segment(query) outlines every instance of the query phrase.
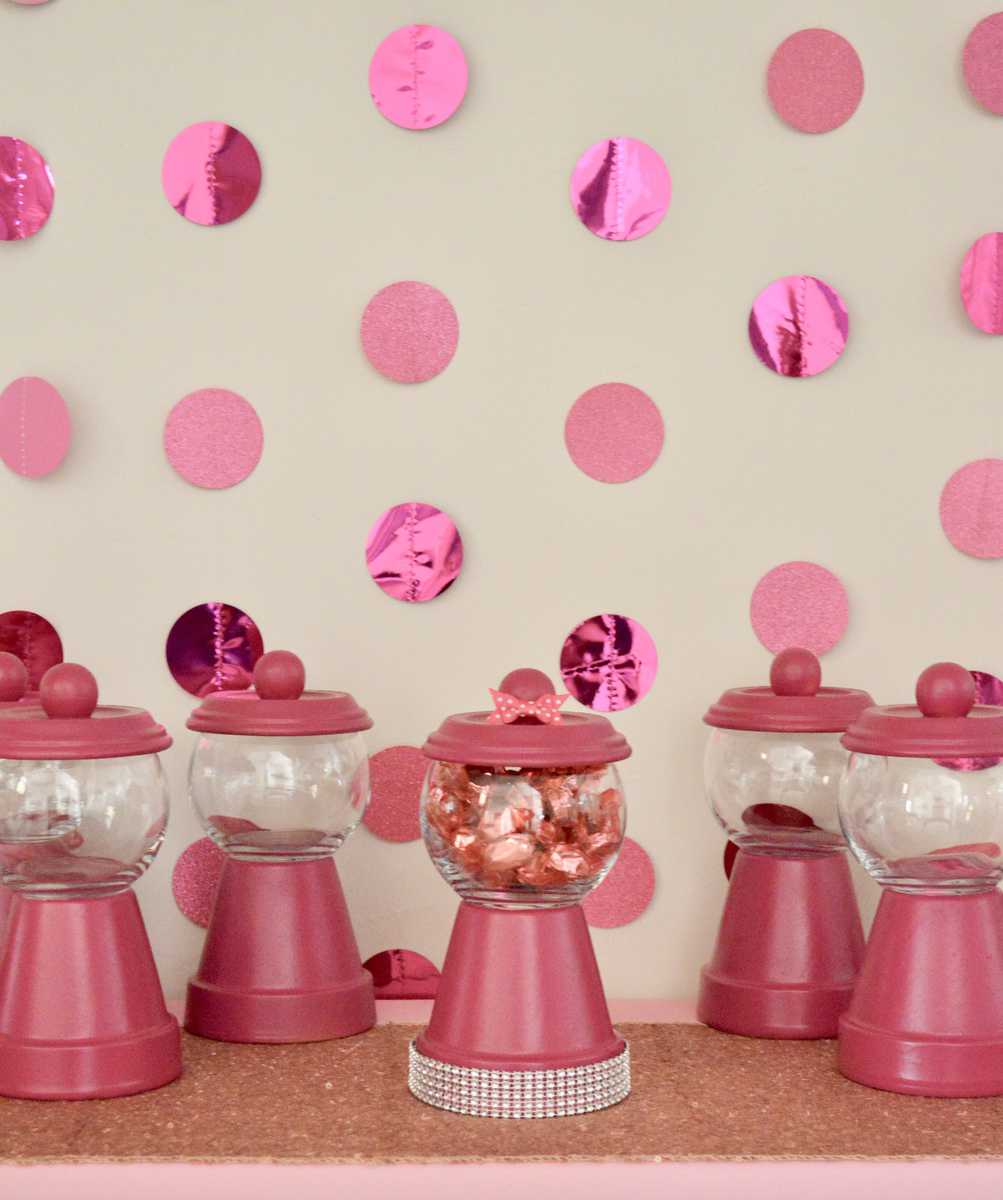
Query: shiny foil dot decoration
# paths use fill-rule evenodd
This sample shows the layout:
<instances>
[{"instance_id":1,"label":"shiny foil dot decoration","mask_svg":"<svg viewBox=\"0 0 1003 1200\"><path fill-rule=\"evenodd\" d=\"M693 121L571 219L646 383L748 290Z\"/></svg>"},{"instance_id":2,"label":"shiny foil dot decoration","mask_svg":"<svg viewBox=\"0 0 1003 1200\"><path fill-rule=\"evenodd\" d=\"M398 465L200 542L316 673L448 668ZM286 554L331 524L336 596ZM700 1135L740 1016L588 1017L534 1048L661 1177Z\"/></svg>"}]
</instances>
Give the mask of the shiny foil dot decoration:
<instances>
[{"instance_id":1,"label":"shiny foil dot decoration","mask_svg":"<svg viewBox=\"0 0 1003 1200\"><path fill-rule=\"evenodd\" d=\"M606 383L591 388L579 397L568 412L564 432L566 448L576 466L593 479L607 483L620 483L632 480L646 472L658 458L664 444L664 424L658 406L640 389L624 383Z\"/></svg>"},{"instance_id":2,"label":"shiny foil dot decoration","mask_svg":"<svg viewBox=\"0 0 1003 1200\"><path fill-rule=\"evenodd\" d=\"M49 668L63 662L63 646L55 627L45 618L34 612L23 610L12 610L0 614L0 651L14 654L23 662L28 672L28 689L35 692L38 688L42 677Z\"/></svg>"},{"instance_id":3,"label":"shiny foil dot decoration","mask_svg":"<svg viewBox=\"0 0 1003 1200\"><path fill-rule=\"evenodd\" d=\"M642 915L651 903L655 889L655 872L649 855L633 838L625 837L617 859L605 880L584 900L582 905L587 922L593 927L607 929L623 926L632 922Z\"/></svg>"},{"instance_id":4,"label":"shiny foil dot decoration","mask_svg":"<svg viewBox=\"0 0 1003 1200\"><path fill-rule=\"evenodd\" d=\"M958 550L975 558L994 559L1003 557L1003 459L986 458L973 461L958 469L945 484L940 497L939 514L944 533Z\"/></svg>"},{"instance_id":5,"label":"shiny foil dot decoration","mask_svg":"<svg viewBox=\"0 0 1003 1200\"><path fill-rule=\"evenodd\" d=\"M260 460L263 444L262 425L253 406L241 396L225 389L202 389L186 396L173 407L165 423L164 446L170 465L188 482L207 489L229 488L245 479L254 469Z\"/></svg>"},{"instance_id":6,"label":"shiny foil dot decoration","mask_svg":"<svg viewBox=\"0 0 1003 1200\"><path fill-rule=\"evenodd\" d=\"M242 690L251 686L254 665L264 652L262 637L255 623L246 613L232 605L218 602L198 604L189 609L175 621L167 637L165 651L168 668L178 684L192 695L204 696L220 690Z\"/></svg>"},{"instance_id":7,"label":"shiny foil dot decoration","mask_svg":"<svg viewBox=\"0 0 1003 1200\"><path fill-rule=\"evenodd\" d=\"M757 638L773 654L791 646L805 647L818 655L833 649L845 632L849 617L848 598L843 584L833 572L815 562L791 561L773 568L760 578L752 594L750 605L750 619Z\"/></svg>"},{"instance_id":8,"label":"shiny foil dot decoration","mask_svg":"<svg viewBox=\"0 0 1003 1200\"><path fill-rule=\"evenodd\" d=\"M226 858L224 852L208 837L204 837L190 844L177 859L172 875L172 889L175 901L182 914L195 924L207 929L211 918L217 887Z\"/></svg>"},{"instance_id":9,"label":"shiny foil dot decoration","mask_svg":"<svg viewBox=\"0 0 1003 1200\"><path fill-rule=\"evenodd\" d=\"M13 0L13 3L24 6L37 6L49 2L49 0Z\"/></svg>"},{"instance_id":10,"label":"shiny foil dot decoration","mask_svg":"<svg viewBox=\"0 0 1003 1200\"><path fill-rule=\"evenodd\" d=\"M422 955L408 949L391 949L374 954L363 963L363 967L373 976L374 992L377 999L435 999L441 973L431 961Z\"/></svg>"},{"instance_id":11,"label":"shiny foil dot decoration","mask_svg":"<svg viewBox=\"0 0 1003 1200\"><path fill-rule=\"evenodd\" d=\"M420 749L406 745L396 745L384 749L372 755L369 760L371 795L363 820L369 830L383 840L402 843L416 840L421 837L420 814L420 800L427 762Z\"/></svg>"},{"instance_id":12,"label":"shiny foil dot decoration","mask_svg":"<svg viewBox=\"0 0 1003 1200\"><path fill-rule=\"evenodd\" d=\"M385 377L400 383L420 383L435 377L447 367L455 354L459 337L459 323L455 309L443 293L430 285L415 281L400 281L385 287L374 296L365 309L361 324L361 338L363 349L372 366Z\"/></svg>"},{"instance_id":13,"label":"shiny foil dot decoration","mask_svg":"<svg viewBox=\"0 0 1003 1200\"><path fill-rule=\"evenodd\" d=\"M23 140L8 136L0 136L0 240L11 241L32 237L45 225L51 214L54 201L54 182L49 166L38 150Z\"/></svg>"},{"instance_id":14,"label":"shiny foil dot decoration","mask_svg":"<svg viewBox=\"0 0 1003 1200\"><path fill-rule=\"evenodd\" d=\"M222 225L237 219L249 209L258 195L262 175L259 157L252 142L236 128L224 123L207 121L190 125L175 136L167 148L162 165L162 186L169 203L181 215L191 222L204 226Z\"/></svg>"},{"instance_id":15,"label":"shiny foil dot decoration","mask_svg":"<svg viewBox=\"0 0 1003 1200\"><path fill-rule=\"evenodd\" d=\"M601 712L619 711L633 706L649 692L657 673L658 659L655 643L646 629L632 618L616 614L604 613L593 616L578 624L565 639L560 653L560 672L566 688L582 704Z\"/></svg>"},{"instance_id":16,"label":"shiny foil dot decoration","mask_svg":"<svg viewBox=\"0 0 1003 1200\"><path fill-rule=\"evenodd\" d=\"M990 673L972 669L970 673L975 684L975 704L998 706L1003 705L1003 680ZM948 759L935 759L938 764L954 770L971 771L978 771L995 767L1003 760L998 756L965 756ZM954 850L976 849L976 847L956 847L948 848ZM989 857L997 857L999 853L998 849L989 852Z\"/></svg>"},{"instance_id":17,"label":"shiny foil dot decoration","mask_svg":"<svg viewBox=\"0 0 1003 1200\"><path fill-rule=\"evenodd\" d=\"M1000 276L1003 251L1003 233L993 232L980 236L966 252L961 269L960 284L961 298L968 316L974 326L987 334L1003 334L1003 283Z\"/></svg>"},{"instance_id":18,"label":"shiny foil dot decoration","mask_svg":"<svg viewBox=\"0 0 1003 1200\"><path fill-rule=\"evenodd\" d=\"M826 29L813 28L798 31L784 40L773 54L767 70L767 90L770 101L778 116L793 128L806 133L825 133L841 126L854 114L862 98L864 87L864 73L859 57L851 43L837 33Z\"/></svg>"},{"instance_id":19,"label":"shiny foil dot decoration","mask_svg":"<svg viewBox=\"0 0 1003 1200\"><path fill-rule=\"evenodd\" d=\"M447 514L435 506L418 502L406 502L386 510L372 526L367 539L365 553L367 567L372 578L389 597L408 603L423 602L434 599L448 589L459 575L463 561L463 543L455 524Z\"/></svg>"},{"instance_id":20,"label":"shiny foil dot decoration","mask_svg":"<svg viewBox=\"0 0 1003 1200\"><path fill-rule=\"evenodd\" d=\"M759 293L750 312L748 329L750 342L759 360L771 370L784 376L805 377L817 375L831 366L843 353L849 333L849 321L846 307L839 293L815 276L793 275L778 278Z\"/></svg>"},{"instance_id":21,"label":"shiny foil dot decoration","mask_svg":"<svg viewBox=\"0 0 1003 1200\"><path fill-rule=\"evenodd\" d=\"M997 12L984 18L972 29L965 43L962 59L963 73L968 89L977 103L990 112L998 115L1003 114L1003 12Z\"/></svg>"},{"instance_id":22,"label":"shiny foil dot decoration","mask_svg":"<svg viewBox=\"0 0 1003 1200\"><path fill-rule=\"evenodd\" d=\"M71 424L68 409L60 393L45 380L37 377L21 377L9 384L0 395L0 457L11 470L27 478L43 477L58 468L66 456L71 440Z\"/></svg>"},{"instance_id":23,"label":"shiny foil dot decoration","mask_svg":"<svg viewBox=\"0 0 1003 1200\"><path fill-rule=\"evenodd\" d=\"M671 199L671 179L664 160L650 145L638 139L622 137L597 141L578 159L571 176L570 187L571 205L582 224L599 238L616 241L635 240L653 231L664 217Z\"/></svg>"},{"instance_id":24,"label":"shiny foil dot decoration","mask_svg":"<svg viewBox=\"0 0 1003 1200\"><path fill-rule=\"evenodd\" d=\"M468 69L466 59L458 42L446 31L436 26L415 24L399 28L387 36L379 45L372 58L369 73L370 92L376 108L394 125L411 130L427 129L440 125L451 117L463 101L468 86Z\"/></svg>"}]
</instances>

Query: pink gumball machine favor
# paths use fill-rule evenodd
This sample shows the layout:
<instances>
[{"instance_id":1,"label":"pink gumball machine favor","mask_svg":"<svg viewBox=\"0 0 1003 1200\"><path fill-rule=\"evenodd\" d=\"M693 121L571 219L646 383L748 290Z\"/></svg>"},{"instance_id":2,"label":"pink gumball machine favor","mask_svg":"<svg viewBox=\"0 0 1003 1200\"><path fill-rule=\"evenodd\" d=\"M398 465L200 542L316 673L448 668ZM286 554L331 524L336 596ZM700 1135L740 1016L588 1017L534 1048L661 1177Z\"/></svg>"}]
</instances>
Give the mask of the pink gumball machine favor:
<instances>
[{"instance_id":1,"label":"pink gumball machine favor","mask_svg":"<svg viewBox=\"0 0 1003 1200\"><path fill-rule=\"evenodd\" d=\"M0 1095L34 1099L89 1099L125 1095L154 1089L175 1080L182 1071L178 1023L168 1014L143 922L131 886L153 861L164 836L169 806L168 790L158 755L172 743L164 728L141 709L98 705L98 688L92 673L73 663L52 666L40 682L39 705L11 706L0 712L0 868L4 884L14 892L0 967Z\"/></svg>"},{"instance_id":2,"label":"pink gumball machine favor","mask_svg":"<svg viewBox=\"0 0 1003 1200\"><path fill-rule=\"evenodd\" d=\"M542 672L523 668L508 675L493 695L495 711L463 713L447 718L423 746L429 765L422 800L422 831L433 863L461 898L429 1025L410 1047L409 1088L420 1101L454 1112L493 1117L552 1117L596 1111L623 1100L630 1091L629 1051L613 1028L580 901L609 873L624 836L625 808L615 763L629 756L631 748L607 719L591 714L562 714L551 681Z\"/></svg>"},{"instance_id":3,"label":"pink gumball machine favor","mask_svg":"<svg viewBox=\"0 0 1003 1200\"><path fill-rule=\"evenodd\" d=\"M376 1022L372 976L363 969L333 855L360 822L369 798L369 767L363 732L373 725L368 715L347 692L305 691L305 671L297 655L275 650L259 658L251 691L211 693L193 713L187 726L199 734L190 769L190 795L206 831L226 855L199 968L189 985L185 1023L188 1031L217 1040L254 1043L308 1042L348 1036L368 1029Z\"/></svg>"},{"instance_id":4,"label":"pink gumball machine favor","mask_svg":"<svg viewBox=\"0 0 1003 1200\"><path fill-rule=\"evenodd\" d=\"M0 652L0 711L15 705L37 702L37 695L28 695L28 672L23 662L16 655L6 652ZM2 886L2 873L0 873L0 956L2 956L3 940L7 917L13 894L10 890Z\"/></svg>"},{"instance_id":5,"label":"pink gumball machine favor","mask_svg":"<svg viewBox=\"0 0 1003 1200\"><path fill-rule=\"evenodd\" d=\"M821 686L819 660L808 649L788 648L774 658L768 687L744 687L726 691L703 718L712 729L705 756L705 780L713 811L738 849L714 952L701 977L697 1016L709 1026L744 1036L798 1039L835 1037L840 1016L849 1002L863 954L863 932L846 859L837 803L840 779L847 756L839 740L851 721L873 701L864 691Z\"/></svg>"},{"instance_id":6,"label":"pink gumball machine favor","mask_svg":"<svg viewBox=\"0 0 1003 1200\"><path fill-rule=\"evenodd\" d=\"M842 824L853 852L883 889L852 1003L839 1024L839 1068L846 1077L878 1089L928 1096L969 1097L1003 1094L1003 896L997 888L1003 878L1003 707L976 705L972 674L955 663L938 663L924 671L915 687L917 704L870 708L853 721L842 741L851 753L838 799Z\"/></svg>"}]
</instances>

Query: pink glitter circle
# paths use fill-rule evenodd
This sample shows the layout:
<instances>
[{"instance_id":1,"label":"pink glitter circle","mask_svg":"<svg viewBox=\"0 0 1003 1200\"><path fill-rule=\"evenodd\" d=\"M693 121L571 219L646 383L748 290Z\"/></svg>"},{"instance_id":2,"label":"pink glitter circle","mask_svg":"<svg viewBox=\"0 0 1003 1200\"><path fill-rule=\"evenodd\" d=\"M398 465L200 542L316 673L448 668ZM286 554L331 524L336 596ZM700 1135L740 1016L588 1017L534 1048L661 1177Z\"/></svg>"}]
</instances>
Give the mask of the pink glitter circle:
<instances>
[{"instance_id":1,"label":"pink glitter circle","mask_svg":"<svg viewBox=\"0 0 1003 1200\"><path fill-rule=\"evenodd\" d=\"M400 843L414 841L421 837L420 816L420 800L427 762L420 749L404 744L383 749L370 757L371 798L363 819L370 831L383 840Z\"/></svg>"},{"instance_id":2,"label":"pink glitter circle","mask_svg":"<svg viewBox=\"0 0 1003 1200\"><path fill-rule=\"evenodd\" d=\"M222 850L208 837L202 837L188 846L177 859L172 875L172 889L176 904L183 915L195 924L204 928L208 927L212 914L216 890L226 857Z\"/></svg>"},{"instance_id":3,"label":"pink glitter circle","mask_svg":"<svg viewBox=\"0 0 1003 1200\"><path fill-rule=\"evenodd\" d=\"M10 241L26 239L38 233L50 217L54 201L54 183L51 171L45 159L32 145L20 139L7 136L0 136L0 240Z\"/></svg>"},{"instance_id":4,"label":"pink glitter circle","mask_svg":"<svg viewBox=\"0 0 1003 1200\"><path fill-rule=\"evenodd\" d=\"M767 71L767 89L770 100L778 116L797 130L808 133L824 133L843 125L855 112L863 96L864 76L860 60L853 46L844 38L830 30L815 28L797 31L783 41L772 56Z\"/></svg>"},{"instance_id":5,"label":"pink glitter circle","mask_svg":"<svg viewBox=\"0 0 1003 1200\"><path fill-rule=\"evenodd\" d=\"M361 336L363 349L372 366L388 379L403 383L419 383L429 380L443 371L453 358L458 344L459 324L455 310L446 296L431 285L414 281L401 281L385 287L374 296L365 309L361 324Z\"/></svg>"},{"instance_id":6,"label":"pink glitter circle","mask_svg":"<svg viewBox=\"0 0 1003 1200\"><path fill-rule=\"evenodd\" d=\"M258 464L262 453L263 433L261 423L253 406L239 394L223 389L203 389L187 395L173 407L165 423L164 444L167 457L174 470L191 484L210 489L230 488L245 479Z\"/></svg>"},{"instance_id":7,"label":"pink glitter circle","mask_svg":"<svg viewBox=\"0 0 1003 1200\"><path fill-rule=\"evenodd\" d=\"M57 630L47 619L33 612L24 610L12 610L0 614L0 651L13 654L23 662L28 672L28 687L36 692L43 676L50 667L63 662L63 646Z\"/></svg>"},{"instance_id":8,"label":"pink glitter circle","mask_svg":"<svg viewBox=\"0 0 1003 1200\"><path fill-rule=\"evenodd\" d=\"M967 314L973 325L985 333L998 335L1003 333L1003 281L1001 277L1001 259L1003 255L1003 233L993 232L980 236L966 252L960 274L960 293Z\"/></svg>"},{"instance_id":9,"label":"pink glitter circle","mask_svg":"<svg viewBox=\"0 0 1003 1200\"><path fill-rule=\"evenodd\" d=\"M27 478L40 478L54 471L64 460L71 441L71 422L65 401L52 385L39 377L22 377L13 381L0 395L0 457L10 469Z\"/></svg>"},{"instance_id":10,"label":"pink glitter circle","mask_svg":"<svg viewBox=\"0 0 1003 1200\"><path fill-rule=\"evenodd\" d=\"M971 31L966 41L963 52L963 70L965 81L972 96L982 107L995 114L1003 114L1003 12L997 12L981 20Z\"/></svg>"},{"instance_id":11,"label":"pink glitter circle","mask_svg":"<svg viewBox=\"0 0 1003 1200\"><path fill-rule=\"evenodd\" d=\"M262 175L259 157L252 142L236 128L222 122L201 122L189 126L176 135L167 148L162 165L162 187L171 206L189 221L204 226L222 225L239 218L250 208L258 194Z\"/></svg>"},{"instance_id":12,"label":"pink glitter circle","mask_svg":"<svg viewBox=\"0 0 1003 1200\"><path fill-rule=\"evenodd\" d=\"M373 977L375 995L377 999L435 999L441 973L430 960L414 951L403 949L392 949L377 953L364 962L363 966Z\"/></svg>"},{"instance_id":13,"label":"pink glitter circle","mask_svg":"<svg viewBox=\"0 0 1003 1200\"><path fill-rule=\"evenodd\" d=\"M645 142L632 138L612 138L596 142L580 157L572 173L570 184L571 205L582 224L599 238L618 241L639 239L654 230L664 217L671 199L671 179L663 158Z\"/></svg>"},{"instance_id":14,"label":"pink glitter circle","mask_svg":"<svg viewBox=\"0 0 1003 1200\"><path fill-rule=\"evenodd\" d=\"M619 711L631 707L645 696L653 684L658 668L657 650L649 632L638 622L622 615L605 613L595 615L577 625L563 642L560 658L561 676L569 692L582 704L601 712Z\"/></svg>"},{"instance_id":15,"label":"pink glitter circle","mask_svg":"<svg viewBox=\"0 0 1003 1200\"><path fill-rule=\"evenodd\" d=\"M14 3L24 6L37 6L49 2L49 0L13 0Z\"/></svg>"},{"instance_id":16,"label":"pink glitter circle","mask_svg":"<svg viewBox=\"0 0 1003 1200\"><path fill-rule=\"evenodd\" d=\"M803 647L822 655L834 647L846 631L849 615L847 594L839 578L826 568L812 562L792 561L773 568L758 581L751 598L750 615L753 628L762 645L774 653L791 646Z\"/></svg>"},{"instance_id":17,"label":"pink glitter circle","mask_svg":"<svg viewBox=\"0 0 1003 1200\"><path fill-rule=\"evenodd\" d=\"M844 352L849 331L849 319L842 297L825 282L813 276L794 275L779 278L763 289L755 299L749 316L748 333L753 350L764 365L778 374L791 377L811 377L828 369Z\"/></svg>"},{"instance_id":18,"label":"pink glitter circle","mask_svg":"<svg viewBox=\"0 0 1003 1200\"><path fill-rule=\"evenodd\" d=\"M371 528L366 543L366 563L371 577L386 594L397 600L410 603L429 601L449 588L459 575L463 562L463 543L452 519L438 507L418 502L407 502L386 510Z\"/></svg>"},{"instance_id":19,"label":"pink glitter circle","mask_svg":"<svg viewBox=\"0 0 1003 1200\"><path fill-rule=\"evenodd\" d=\"M582 905L588 924L594 927L608 929L626 925L640 917L650 905L655 889L655 874L652 862L646 851L633 838L625 837L617 858L607 877L584 901Z\"/></svg>"},{"instance_id":20,"label":"pink glitter circle","mask_svg":"<svg viewBox=\"0 0 1003 1200\"><path fill-rule=\"evenodd\" d=\"M591 478L608 483L620 483L635 479L647 471L658 458L664 444L664 424L658 407L642 390L624 383L606 383L591 388L579 397L568 412L564 433L567 450L575 465Z\"/></svg>"},{"instance_id":21,"label":"pink glitter circle","mask_svg":"<svg viewBox=\"0 0 1003 1200\"><path fill-rule=\"evenodd\" d=\"M219 602L209 602L192 607L180 616L173 624L166 640L165 655L169 669L176 682L189 693L200 697L222 690L242 690L252 686L254 666L264 651L261 634L255 623L246 613L232 605Z\"/></svg>"},{"instance_id":22,"label":"pink glitter circle","mask_svg":"<svg viewBox=\"0 0 1003 1200\"><path fill-rule=\"evenodd\" d=\"M939 507L941 525L947 537L958 550L973 557L984 559L1003 558L1003 459L987 458L968 463L953 474L942 490Z\"/></svg>"},{"instance_id":23,"label":"pink glitter circle","mask_svg":"<svg viewBox=\"0 0 1003 1200\"><path fill-rule=\"evenodd\" d=\"M439 27L415 24L399 28L385 38L374 53L369 69L369 87L375 107L394 125L411 130L428 129L441 124L454 114L464 99L468 82L468 66L461 47L449 33Z\"/></svg>"}]
</instances>

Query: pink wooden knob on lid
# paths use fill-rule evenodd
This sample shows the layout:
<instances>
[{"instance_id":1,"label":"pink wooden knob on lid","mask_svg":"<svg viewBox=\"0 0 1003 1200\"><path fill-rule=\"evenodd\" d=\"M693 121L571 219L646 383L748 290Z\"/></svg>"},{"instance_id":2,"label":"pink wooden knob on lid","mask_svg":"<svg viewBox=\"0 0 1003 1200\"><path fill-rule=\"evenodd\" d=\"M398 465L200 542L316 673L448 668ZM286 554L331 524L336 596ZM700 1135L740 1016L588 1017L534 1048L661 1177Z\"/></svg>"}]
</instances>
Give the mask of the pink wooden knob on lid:
<instances>
[{"instance_id":1,"label":"pink wooden knob on lid","mask_svg":"<svg viewBox=\"0 0 1003 1200\"><path fill-rule=\"evenodd\" d=\"M770 684L775 695L780 696L815 696L821 684L821 669L818 658L812 651L799 647L789 647L776 655L771 666L770 675Z\"/></svg>"},{"instance_id":2,"label":"pink wooden knob on lid","mask_svg":"<svg viewBox=\"0 0 1003 1200\"><path fill-rule=\"evenodd\" d=\"M554 686L550 678L542 671L532 668L520 668L512 671L504 677L500 684L499 691L512 695L520 700L531 701L539 699L543 695L554 693Z\"/></svg>"},{"instance_id":3,"label":"pink wooden knob on lid","mask_svg":"<svg viewBox=\"0 0 1003 1200\"><path fill-rule=\"evenodd\" d=\"M254 688L261 699L270 700L298 700L305 689L305 669L302 660L291 651L277 650L264 654L255 665L253 675Z\"/></svg>"},{"instance_id":4,"label":"pink wooden knob on lid","mask_svg":"<svg viewBox=\"0 0 1003 1200\"><path fill-rule=\"evenodd\" d=\"M917 704L924 717L959 718L966 717L974 706L976 699L975 681L970 672L958 664L949 662L939 662L925 669L918 678L915 692Z\"/></svg>"},{"instance_id":5,"label":"pink wooden knob on lid","mask_svg":"<svg viewBox=\"0 0 1003 1200\"><path fill-rule=\"evenodd\" d=\"M9 652L0 652L0 702L8 703L20 701L24 696L28 687L28 674L27 669L21 659Z\"/></svg>"},{"instance_id":6,"label":"pink wooden knob on lid","mask_svg":"<svg viewBox=\"0 0 1003 1200\"><path fill-rule=\"evenodd\" d=\"M43 709L50 719L85 719L91 717L98 703L98 686L94 675L85 667L72 663L63 663L50 668L43 677L40 686L40 697Z\"/></svg>"}]
</instances>

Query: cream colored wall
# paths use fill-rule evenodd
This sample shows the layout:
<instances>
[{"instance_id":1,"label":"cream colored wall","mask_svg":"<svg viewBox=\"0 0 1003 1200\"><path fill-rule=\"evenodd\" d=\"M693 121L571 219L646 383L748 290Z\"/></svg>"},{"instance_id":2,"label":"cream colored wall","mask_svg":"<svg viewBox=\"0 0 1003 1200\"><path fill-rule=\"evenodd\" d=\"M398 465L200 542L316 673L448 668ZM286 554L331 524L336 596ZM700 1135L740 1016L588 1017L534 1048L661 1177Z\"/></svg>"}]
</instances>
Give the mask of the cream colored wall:
<instances>
[{"instance_id":1,"label":"cream colored wall","mask_svg":"<svg viewBox=\"0 0 1003 1200\"><path fill-rule=\"evenodd\" d=\"M654 856L659 891L642 920L594 937L611 995L690 995L723 899L722 836L705 809L701 785L702 709L726 685L762 680L769 660L748 627L748 596L761 573L783 560L809 558L836 570L851 593L851 629L823 664L829 682L868 687L881 700L905 699L924 663L944 656L1003 674L1002 565L963 558L940 533L938 490L954 468L1001 447L1000 342L969 328L957 295L957 268L969 242L1003 222L1003 123L974 106L960 80L960 47L987 0L769 0L624 0L437 1L418 7L396 0L61 0L26 9L0 1L2 129L40 147L57 179L56 213L39 238L0 248L0 377L40 373L68 399L76 431L71 455L58 475L37 483L0 472L5 608L34 608L58 624L68 655L97 669L105 699L148 705L178 738L167 757L176 802L166 846L139 891L168 991L178 991L197 956L202 934L175 910L168 877L177 854L200 833L184 794L189 698L166 672L162 643L173 619L195 602L224 599L251 612L272 648L289 646L307 658L312 684L350 688L376 716L373 746L420 741L444 713L479 704L508 667L531 662L553 670L564 633L594 611L620 611L643 621L657 641L662 667L649 698L617 719L636 751L626 768L631 832ZM361 830L338 856L363 954L400 944L442 959L455 901L418 844L388 845ZM578 225L566 199L569 169L592 140L617 134L645 138L665 156L674 180L673 205L659 230L635 244L604 244ZM406 134L376 114L365 84L371 51L389 30L414 19L445 25L467 50L472 84L459 115L434 132ZM808 382L780 379L758 365L744 337L748 305L766 281L793 272L817 273L843 292L852 317L849 351L831 372ZM256 142L267 177L257 205L233 226L204 231L173 215L159 189L160 156L177 130L202 118L232 121ZM798 135L776 120L763 95L764 66L784 35L810 24L833 27L854 42L866 68L866 97L849 125L821 138ZM381 285L410 277L436 284L453 300L462 322L459 354L442 377L415 388L394 385L371 371L357 344L361 309ZM263 462L245 485L217 494L187 486L166 464L159 441L166 412L180 396L205 385L233 388L254 403L267 431ZM463 577L442 600L413 608L384 599L362 566L364 534L381 509L406 498L435 502L456 516L468 552ZM564 413L583 389L619 379L649 391L666 418L667 446L655 470L627 486L596 484L574 469L562 447ZM498 504L499 487L519 496L513 513Z\"/></svg>"}]
</instances>

